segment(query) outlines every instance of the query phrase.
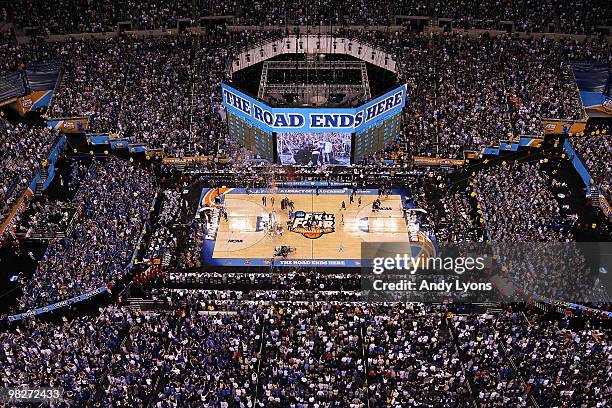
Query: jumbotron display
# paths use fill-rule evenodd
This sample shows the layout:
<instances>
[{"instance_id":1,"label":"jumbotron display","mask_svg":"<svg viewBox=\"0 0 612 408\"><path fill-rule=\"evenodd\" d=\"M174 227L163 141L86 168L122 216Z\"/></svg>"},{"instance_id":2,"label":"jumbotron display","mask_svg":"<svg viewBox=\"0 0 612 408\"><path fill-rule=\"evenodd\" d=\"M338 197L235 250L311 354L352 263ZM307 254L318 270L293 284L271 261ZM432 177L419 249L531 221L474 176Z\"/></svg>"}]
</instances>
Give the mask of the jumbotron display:
<instances>
[{"instance_id":1,"label":"jumbotron display","mask_svg":"<svg viewBox=\"0 0 612 408\"><path fill-rule=\"evenodd\" d=\"M382 128L384 133L390 133L383 138L389 141L396 137L400 127L394 126L383 126L386 122L395 118L400 114L406 102L406 86L401 86L357 108L273 108L223 83L223 105L227 109L230 135L241 144L252 149L262 157L272 160L273 155L269 147L276 145L278 151L276 157L281 164L313 164L310 159L305 162L291 157L296 151L292 146L303 147L306 139L319 142L323 139L334 139L333 135L340 134L346 135L342 142L336 142L343 146L336 151L343 153L332 160L318 160L318 164L331 164L346 165L351 163L351 155L344 147L352 146L351 139L353 134L368 134L369 129ZM366 138L357 138L358 144L354 147L364 155L380 150L381 146L370 141ZM331 136L315 137L315 133L323 133ZM276 144L270 139L276 136ZM249 134L255 136L249 140ZM291 135L296 135L293 141Z\"/></svg>"},{"instance_id":2,"label":"jumbotron display","mask_svg":"<svg viewBox=\"0 0 612 408\"><path fill-rule=\"evenodd\" d=\"M349 165L351 156L351 134L335 132L325 133L294 133L286 132L277 134L277 147L278 163L285 165Z\"/></svg>"},{"instance_id":3,"label":"jumbotron display","mask_svg":"<svg viewBox=\"0 0 612 408\"><path fill-rule=\"evenodd\" d=\"M268 161L284 165L348 165L385 148L400 137L402 111L406 103L407 85L398 85L395 70L395 61L392 56L377 48L369 47L348 38L335 38L328 36L308 36L300 38L290 36L280 41L276 40L262 45L259 50L247 50L234 57L231 72L231 80L222 84L222 98L228 119L228 132L231 139Z\"/></svg>"}]
</instances>

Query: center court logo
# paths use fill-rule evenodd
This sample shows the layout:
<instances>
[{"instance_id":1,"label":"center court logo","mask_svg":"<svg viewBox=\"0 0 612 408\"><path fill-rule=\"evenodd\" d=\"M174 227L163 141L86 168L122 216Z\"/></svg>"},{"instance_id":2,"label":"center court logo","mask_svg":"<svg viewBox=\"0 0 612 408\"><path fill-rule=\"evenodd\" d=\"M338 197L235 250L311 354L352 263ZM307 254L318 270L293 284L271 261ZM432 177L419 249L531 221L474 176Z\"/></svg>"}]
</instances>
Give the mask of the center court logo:
<instances>
[{"instance_id":1,"label":"center court logo","mask_svg":"<svg viewBox=\"0 0 612 408\"><path fill-rule=\"evenodd\" d=\"M335 218L333 214L322 212L311 212L297 211L292 220L290 230L293 232L298 233L309 239L316 239L325 234L331 233L335 231Z\"/></svg>"}]
</instances>

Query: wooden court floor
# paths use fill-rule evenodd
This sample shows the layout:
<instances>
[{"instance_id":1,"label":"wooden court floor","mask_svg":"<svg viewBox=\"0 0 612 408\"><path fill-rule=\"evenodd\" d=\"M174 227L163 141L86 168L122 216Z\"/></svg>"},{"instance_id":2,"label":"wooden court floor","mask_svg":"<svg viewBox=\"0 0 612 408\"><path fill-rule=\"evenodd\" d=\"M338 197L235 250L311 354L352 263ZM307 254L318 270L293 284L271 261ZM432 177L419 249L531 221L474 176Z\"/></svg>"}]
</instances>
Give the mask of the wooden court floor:
<instances>
[{"instance_id":1,"label":"wooden court floor","mask_svg":"<svg viewBox=\"0 0 612 408\"><path fill-rule=\"evenodd\" d=\"M227 220L221 219L214 248L213 258L270 258L274 256L276 247L287 246L295 250L286 258L291 259L361 259L361 242L406 242L409 238L407 226L402 214L401 195L381 196L381 211L372 212L372 204L378 195L367 195L357 196L354 203L349 204L349 194L256 194L229 194L224 197ZM288 219L289 210L281 210L281 200L286 197L294 203L294 208L299 220L303 218L326 218L324 222L313 221L310 228L295 228L298 232L288 230L287 222L291 221L291 227L296 227L296 222ZM282 228L282 234L268 232L269 220ZM318 235L318 226L323 226L325 231L318 238L312 239L305 236L302 232L306 231L306 235ZM343 200L347 208L340 209ZM266 196L266 206L261 200ZM356 201L361 197L361 205ZM272 207L272 197L276 203Z\"/></svg>"}]
</instances>

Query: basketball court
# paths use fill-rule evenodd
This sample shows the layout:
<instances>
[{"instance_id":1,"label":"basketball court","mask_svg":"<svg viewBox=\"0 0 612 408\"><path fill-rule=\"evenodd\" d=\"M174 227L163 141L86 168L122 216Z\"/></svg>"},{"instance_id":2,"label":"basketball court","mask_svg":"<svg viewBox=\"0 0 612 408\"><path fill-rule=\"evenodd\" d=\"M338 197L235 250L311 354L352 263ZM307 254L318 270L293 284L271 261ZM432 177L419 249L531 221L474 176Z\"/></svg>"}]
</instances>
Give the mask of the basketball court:
<instances>
[{"instance_id":1,"label":"basketball court","mask_svg":"<svg viewBox=\"0 0 612 408\"><path fill-rule=\"evenodd\" d=\"M209 234L202 252L204 264L211 265L246 266L264 266L272 264L279 266L327 266L360 267L361 242L408 242L410 234L403 208L404 197L401 191L394 191L390 194L379 196L376 189L355 189L354 200L350 200L352 190L347 188L329 189L300 188L251 189L211 189L202 193L201 204L216 208L221 215L224 209L228 216L219 215L215 234ZM373 205L377 199L378 209L373 210Z\"/></svg>"}]
</instances>

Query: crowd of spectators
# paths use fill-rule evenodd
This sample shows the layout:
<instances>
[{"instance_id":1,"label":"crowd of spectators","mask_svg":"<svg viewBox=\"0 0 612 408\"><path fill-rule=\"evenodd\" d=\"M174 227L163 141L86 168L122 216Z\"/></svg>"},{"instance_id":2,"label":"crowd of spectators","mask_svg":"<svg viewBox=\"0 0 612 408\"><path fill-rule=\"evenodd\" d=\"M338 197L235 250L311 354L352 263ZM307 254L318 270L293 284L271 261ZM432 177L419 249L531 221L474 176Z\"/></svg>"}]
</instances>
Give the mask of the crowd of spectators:
<instances>
[{"instance_id":1,"label":"crowd of spectators","mask_svg":"<svg viewBox=\"0 0 612 408\"><path fill-rule=\"evenodd\" d=\"M303 4L282 2L275 0L259 0L252 3L242 3L237 9L235 23L242 25L273 26L281 26L288 24L309 26L352 25L365 25L370 26L375 25L386 26L392 22L391 7L391 1L382 1L376 5L377 11L372 13L374 4L366 0L357 0L349 2L342 2L338 0L328 1L318 0Z\"/></svg>"},{"instance_id":2,"label":"crowd of spectators","mask_svg":"<svg viewBox=\"0 0 612 408\"><path fill-rule=\"evenodd\" d=\"M13 48L13 39L6 33L0 33L0 76L4 75L10 71L12 67L15 62L11 59Z\"/></svg>"},{"instance_id":3,"label":"crowd of spectators","mask_svg":"<svg viewBox=\"0 0 612 408\"><path fill-rule=\"evenodd\" d=\"M97 41L79 41L64 43L55 43L55 52L67 61L61 87L57 91L49 114L56 117L89 116L89 133L113 133L118 137L127 138L133 143L142 143L153 149L161 149L168 155L176 157L210 154L214 152L224 127L219 116L220 94L220 81L223 77L227 52L224 48L199 48L200 40L198 36L184 35L171 35L142 39L123 37Z\"/></svg>"},{"instance_id":4,"label":"crowd of spectators","mask_svg":"<svg viewBox=\"0 0 612 408\"><path fill-rule=\"evenodd\" d=\"M509 357L513 359L520 374L526 383L528 392L534 397L540 406L577 406L604 407L609 404L609 394L610 390L609 375L612 370L612 363L609 357L611 349L609 333L596 331L587 326L584 330L574 331L561 327L557 321L551 321L539 315L531 316L529 321L519 313L509 313L498 316L497 328L500 332Z\"/></svg>"},{"instance_id":5,"label":"crowd of spectators","mask_svg":"<svg viewBox=\"0 0 612 408\"><path fill-rule=\"evenodd\" d=\"M87 171L87 167L80 165L78 160L72 161L68 160L62 161L61 155L59 160L55 162L54 169L54 178L55 182L50 185L46 191L54 190L52 194L40 194L31 198L25 211L19 215L21 222L16 225L14 231L20 236L27 238L46 238L63 237L68 231L72 222L81 209L77 204L71 203L78 189L81 181Z\"/></svg>"},{"instance_id":6,"label":"crowd of spectators","mask_svg":"<svg viewBox=\"0 0 612 408\"><path fill-rule=\"evenodd\" d=\"M120 3L113 1L89 2L80 2L69 0L63 0L56 3L51 3L38 0L27 0L14 5L14 22L19 27L39 27L47 34L63 34L89 32L101 32L113 30L111 19L119 16Z\"/></svg>"},{"instance_id":7,"label":"crowd of spectators","mask_svg":"<svg viewBox=\"0 0 612 408\"><path fill-rule=\"evenodd\" d=\"M222 120L221 113L222 109L221 81L227 80L226 67L229 52L227 48L221 44L213 46L206 46L204 42L200 42L202 46L195 55L195 70L193 84L192 119L191 130L190 149L200 154L212 154L216 152L219 146L218 141L224 139L226 134L226 123Z\"/></svg>"},{"instance_id":8,"label":"crowd of spectators","mask_svg":"<svg viewBox=\"0 0 612 408\"><path fill-rule=\"evenodd\" d=\"M603 126L583 136L573 137L570 141L572 146L587 169L595 185L608 201L612 201L612 135L608 126Z\"/></svg>"},{"instance_id":9,"label":"crowd of spectators","mask_svg":"<svg viewBox=\"0 0 612 408\"><path fill-rule=\"evenodd\" d=\"M597 275L599 265L593 265L593 259L598 259L600 255L595 244L588 244L573 242L550 242L538 244L519 242L495 245L499 257L504 268L506 277L511 280L518 290L530 296L534 294L548 298L581 304L602 304L611 301Z\"/></svg>"},{"instance_id":10,"label":"crowd of spectators","mask_svg":"<svg viewBox=\"0 0 612 408\"><path fill-rule=\"evenodd\" d=\"M58 137L58 132L46 127L29 127L23 124L12 125L0 117L0 144L2 151L0 158L0 219L3 221L12 209L19 198L30 184L36 173L42 166L43 162L48 156Z\"/></svg>"},{"instance_id":11,"label":"crowd of spectators","mask_svg":"<svg viewBox=\"0 0 612 408\"><path fill-rule=\"evenodd\" d=\"M236 8L239 3L236 1L228 1L206 0L196 0L196 6L201 16L230 16L235 14Z\"/></svg>"},{"instance_id":12,"label":"crowd of spectators","mask_svg":"<svg viewBox=\"0 0 612 408\"><path fill-rule=\"evenodd\" d=\"M479 150L480 146L497 144L503 140L513 139L521 135L542 136L544 131L542 121L549 118L574 120L583 118L584 114L571 72L570 61L607 62L610 54L606 42L588 42L578 43L570 40L522 39L504 35L493 37L485 35L476 38L457 34L451 35L429 36L408 34L389 38L394 48L405 50L399 56L401 81L407 83L412 102L407 106L406 135L410 152L416 155L462 158L464 150Z\"/></svg>"},{"instance_id":13,"label":"crowd of spectators","mask_svg":"<svg viewBox=\"0 0 612 408\"><path fill-rule=\"evenodd\" d=\"M156 289L151 292L158 298L164 299L177 304L184 302L186 294L189 300L196 300L203 309L208 307L226 309L230 301L276 301L280 302L285 300L310 302L333 301L341 301L346 302L359 301L363 299L362 293L358 290L346 290L340 291L334 290L292 289L294 290L280 289L269 290L251 289L247 291L243 290L233 290L229 289L221 290L199 290L195 291L191 289L160 290Z\"/></svg>"},{"instance_id":14,"label":"crowd of spectators","mask_svg":"<svg viewBox=\"0 0 612 408\"><path fill-rule=\"evenodd\" d=\"M173 224L178 221L178 214L181 208L183 201L179 191L175 189L168 189L163 191L160 197L162 201L160 212L155 222L155 228L149 239L145 257L149 259L162 259L167 254L171 254L177 247L177 239L173 230Z\"/></svg>"},{"instance_id":15,"label":"crowd of spectators","mask_svg":"<svg viewBox=\"0 0 612 408\"><path fill-rule=\"evenodd\" d=\"M28 236L32 233L49 233L54 234L63 232L67 229L76 209L69 204L61 201L50 201L44 198L42 200L33 202L30 206L32 214L29 218L23 217L23 221L19 228L25 231Z\"/></svg>"},{"instance_id":16,"label":"crowd of spectators","mask_svg":"<svg viewBox=\"0 0 612 408\"><path fill-rule=\"evenodd\" d=\"M600 33L598 26L608 26L612 25L612 18L610 17L612 9L609 3L605 0L587 0L578 3L568 2L557 2L559 6L555 14L559 16L559 31L565 33L573 33L591 35L596 35Z\"/></svg>"},{"instance_id":17,"label":"crowd of spectators","mask_svg":"<svg viewBox=\"0 0 612 408\"><path fill-rule=\"evenodd\" d=\"M146 137L152 148L162 147L166 140L159 135L168 132L167 140L174 141L173 146L183 143L184 134L189 131L189 112L188 103L190 87L191 42L180 36L153 38L142 40L129 36L92 41L76 41L49 43L39 46L25 45L20 48L26 54L32 54L27 59L50 57L65 60L61 85L56 89L53 102L48 115L55 117L89 116L89 133L119 133L140 142Z\"/></svg>"},{"instance_id":18,"label":"crowd of spectators","mask_svg":"<svg viewBox=\"0 0 612 408\"><path fill-rule=\"evenodd\" d=\"M293 270L282 273L246 273L188 272L171 272L165 278L164 282L167 289L154 288L152 292L154 299L176 305L184 305L187 300L197 302L189 305L204 309L210 306L217 307L224 307L228 301L281 301L285 300L310 301L339 300L347 302L352 301L359 301L363 298L360 290L361 284L360 275L348 273L320 273L310 270Z\"/></svg>"},{"instance_id":19,"label":"crowd of spectators","mask_svg":"<svg viewBox=\"0 0 612 408\"><path fill-rule=\"evenodd\" d=\"M212 289L223 289L230 287L246 289L251 288L279 290L298 290L302 289L324 291L332 290L343 291L357 288L360 284L360 274L348 273L322 273L306 269L285 271L281 273L259 273L255 272L249 273L230 272L226 273L214 272L187 272L171 273L168 278L168 284L173 284L177 286L187 285L191 287L200 286Z\"/></svg>"},{"instance_id":20,"label":"crowd of spectators","mask_svg":"<svg viewBox=\"0 0 612 408\"><path fill-rule=\"evenodd\" d=\"M467 384L462 369L461 362L448 333L442 327L443 314L430 307L423 307L413 304L395 304L391 305L369 305L364 312L365 316L364 345L367 355L368 396L371 401L370 405L377 406L382 400L388 407L422 406L453 407L469 407Z\"/></svg>"},{"instance_id":21,"label":"crowd of spectators","mask_svg":"<svg viewBox=\"0 0 612 408\"><path fill-rule=\"evenodd\" d=\"M384 26L396 23L394 16L427 16L453 20L454 26L459 28L504 29L501 22L513 21L515 31L542 32L554 32L559 31L581 34L597 34L597 26L610 24L610 5L604 0L585 0L579 3L528 0L485 2L455 0L442 3L431 1L402 0L396 1L385 0L377 3L365 0L356 0L348 2L314 0L306 4L282 2L278 0L258 0L252 3L241 0L226 0L222 1L200 0L194 2L187 0L169 4L156 0L144 4L132 1L122 2L107 0L100 2L80 2L76 0L63 0L52 5L39 0L28 0L14 6L14 20L19 27L39 26L48 34L116 31L118 22L131 21L133 29L153 29L176 28L179 19L186 19L196 24L198 18L209 16L231 16L235 24L265 26L290 24L316 26L321 25L379 25ZM8 16L6 10L2 15Z\"/></svg>"},{"instance_id":22,"label":"crowd of spectators","mask_svg":"<svg viewBox=\"0 0 612 408\"><path fill-rule=\"evenodd\" d=\"M0 335L0 378L8 387L25 384L64 387L64 404L111 406L148 405L161 407L184 406L316 406L337 405L357 408L365 405L394 407L417 406L469 407L473 400L484 406L532 406L532 397L542 406L556 405L604 407L609 389L608 381L610 344L608 335L589 326L582 329L567 329L567 317L552 320L534 311L516 313L511 310L481 314L451 315L438 306L410 303L367 304L358 302L243 301L232 300L227 311L199 307L197 292L185 291L183 303L141 312L126 306L108 306L98 313L50 323L32 320Z\"/></svg>"},{"instance_id":23,"label":"crowd of spectators","mask_svg":"<svg viewBox=\"0 0 612 408\"><path fill-rule=\"evenodd\" d=\"M5 386L63 386L66 406L130 406L301 407L306 406L469 407L474 399L480 406L528 406L532 397L542 406L608 406L611 367L609 333L565 329L538 316L507 312L449 318L445 308L415 304L362 302L359 275L300 270L278 273L192 273L199 267L204 229L194 222L176 272L159 274L163 288L152 289L155 311L143 314L128 307L107 306L95 316L72 317L58 324L32 320L0 334L0 379ZM541 136L543 118L580 119L583 115L568 61L610 61L609 45L599 42L577 43L570 40L522 39L506 35L473 37L443 34L362 34L399 57L401 80L407 82L411 100L405 118L409 154L461 158L464 151L526 134ZM91 116L90 132L110 132L175 156L214 154L226 144L220 90L230 50L279 33L228 36L224 29L212 28L209 33L140 38L125 36L105 40L17 45L4 38L0 43L0 75L38 58L62 58L67 63L50 112L54 116ZM440 5L409 0L374 5L364 0L284 4L277 1L182 1L177 4L63 0L56 4L27 0L16 5L11 15L19 26L39 25L48 33L95 32L114 30L118 21L130 19L135 27L155 29L174 26L179 18L211 14L232 14L240 24L387 24L394 14L452 16L460 27L498 27L500 13L523 30L546 31L550 22L576 32L592 33L594 25L605 21L610 6L599 0L587 0L575 9L588 21L573 19L569 5L525 0L487 4L452 1ZM50 304L112 283L126 275L156 190L153 172L125 160L95 160L74 163L68 184L80 187L69 205L80 208L66 237L50 241L33 275L23 283L20 311ZM483 228L491 241L573 241L569 218L557 200L554 165L541 161L489 165L472 176L472 190L438 191L440 200L428 205L439 241L481 241ZM10 124L0 118L0 171L0 215L4 218L48 154L57 133L51 129ZM591 295L584 259L558 245L553 253L530 254L511 267L511 275L524 289L556 298ZM174 227L184 203L178 186L166 189L144 257L160 259L180 245ZM610 131L572 139L573 145L605 195L610 195ZM68 220L60 204L33 204L32 224L62 229ZM363 161L368 164L350 177L365 179L388 158L400 163L407 157L400 142ZM271 175L244 163L225 170L231 180L266 182ZM136 287L164 268L155 266L132 281ZM286 177L308 177L308 168ZM415 201L427 201L419 190ZM563 271L575 271L569 280Z\"/></svg>"},{"instance_id":24,"label":"crowd of spectators","mask_svg":"<svg viewBox=\"0 0 612 408\"><path fill-rule=\"evenodd\" d=\"M442 18L453 18L453 27L468 29L472 28L493 29L503 29L501 21L513 21L515 31L544 32L556 31L556 27L550 29L549 24L553 23L556 10L553 2L549 0L537 1L522 0L516 1L487 2L465 1L453 0L442 5L433 6L435 14Z\"/></svg>"},{"instance_id":25,"label":"crowd of spectators","mask_svg":"<svg viewBox=\"0 0 612 408\"><path fill-rule=\"evenodd\" d=\"M603 407L607 405L606 395L609 391L608 375L611 369L609 357L610 343L606 333L593 329L588 325L582 330L572 330L562 327L568 322L555 320L536 313L518 313L509 311L479 315L454 316L453 321L460 349L465 353L466 367L473 377L478 401L484 406L532 406L531 398L541 406L578 406Z\"/></svg>"},{"instance_id":26,"label":"crowd of spectators","mask_svg":"<svg viewBox=\"0 0 612 408\"><path fill-rule=\"evenodd\" d=\"M496 316L489 314L477 315L457 316L452 319L460 350L464 353L467 372L472 375L476 390L476 399L481 405L489 407L502 407L506 406L521 407L528 406L527 391L524 385L506 357L503 349L504 341L500 332L496 330Z\"/></svg>"},{"instance_id":27,"label":"crowd of spectators","mask_svg":"<svg viewBox=\"0 0 612 408\"><path fill-rule=\"evenodd\" d=\"M24 283L19 306L22 311L37 306L44 306L60 300L75 296L93 289L113 284L115 280L124 276L128 267L144 223L148 216L155 186L152 174L148 171L124 161L113 159L106 162L94 161L80 181L80 189L72 203L82 206L81 211L69 234L64 238L50 242L32 277Z\"/></svg>"},{"instance_id":28,"label":"crowd of spectators","mask_svg":"<svg viewBox=\"0 0 612 408\"><path fill-rule=\"evenodd\" d=\"M446 19L452 19L454 27L460 28L495 29L502 30L506 28L501 22L509 21L513 22L515 31L540 32L560 32L583 34L597 34L596 27L600 25L610 25L610 5L601 0L587 0L579 3L564 1L539 0L541 1L525 0L480 2L472 0L453 0L443 3L432 1L401 0L394 3L395 7L394 13L401 15L418 15L435 16Z\"/></svg>"},{"instance_id":29,"label":"crowd of spectators","mask_svg":"<svg viewBox=\"0 0 612 408\"><path fill-rule=\"evenodd\" d=\"M257 390L257 371L261 358L260 354L262 338L261 328L265 314L262 306L243 306L239 314L201 314L196 310L188 311L180 323L176 340L171 343L166 355L168 363L167 381L158 396L160 406L188 406L192 407L203 406L254 406L254 397Z\"/></svg>"},{"instance_id":30,"label":"crowd of spectators","mask_svg":"<svg viewBox=\"0 0 612 408\"><path fill-rule=\"evenodd\" d=\"M281 304L274 306L267 320L267 335L261 358L264 362L261 367L260 378L262 385L262 394L258 402L264 406L277 407L307 405L330 405L334 404L350 407L359 407L366 397L366 385L364 380L365 364L360 343L360 322L362 318L351 305L317 304Z\"/></svg>"},{"instance_id":31,"label":"crowd of spectators","mask_svg":"<svg viewBox=\"0 0 612 408\"><path fill-rule=\"evenodd\" d=\"M562 242L572 240L573 235L571 229L567 227L570 222L564 216L554 194L551 190L552 176L542 169L542 163L538 161L532 163L515 161L510 163L503 163L499 166L493 166L478 172L474 178L474 184L473 189L483 212L482 217L490 240L496 242Z\"/></svg>"},{"instance_id":32,"label":"crowd of spectators","mask_svg":"<svg viewBox=\"0 0 612 408\"><path fill-rule=\"evenodd\" d=\"M125 55L131 63L126 64L124 58L118 68L125 74L125 88L121 90L123 97L117 132L119 137L128 137L132 142L144 143L150 148L172 152L174 156L183 156L183 150L188 146L190 138L190 109L191 87L192 49L195 44L189 36L172 36L142 41L132 41Z\"/></svg>"},{"instance_id":33,"label":"crowd of spectators","mask_svg":"<svg viewBox=\"0 0 612 408\"><path fill-rule=\"evenodd\" d=\"M172 28L176 28L178 20L183 18L192 20L192 0L183 0L169 4L158 0L146 2L140 2L131 0L123 2L112 0L94 1L62 0L52 3L36 0L28 0L14 4L14 21L18 27L40 27L45 34L60 34L93 33L116 31L118 22L131 22L131 28L145 30Z\"/></svg>"},{"instance_id":34,"label":"crowd of spectators","mask_svg":"<svg viewBox=\"0 0 612 408\"><path fill-rule=\"evenodd\" d=\"M10 332L0 332L0 380L5 387L20 387L24 385L47 387L62 387L65 391L62 398L64 406L84 406L94 398L100 381L109 364L115 359L114 355L126 334L131 318L128 310L111 306L105 309L96 317L87 316L79 317L59 323L48 323L40 321L33 321Z\"/></svg>"},{"instance_id":35,"label":"crowd of spectators","mask_svg":"<svg viewBox=\"0 0 612 408\"><path fill-rule=\"evenodd\" d=\"M0 77L16 71L20 69L25 69L27 64L32 61L54 59L56 54L53 48L50 44L39 38L33 38L27 43L18 44L10 31L6 32L0 32Z\"/></svg>"},{"instance_id":36,"label":"crowd of spectators","mask_svg":"<svg viewBox=\"0 0 612 408\"><path fill-rule=\"evenodd\" d=\"M169 341L177 341L173 332L174 324L174 315L165 313L161 314L133 315L126 340L114 354L112 360L108 362L106 373L101 382L103 392L99 394L98 402L104 406L126 405L131 406L143 406L147 405L155 385L155 380L160 372L165 369L170 362L166 357L165 351Z\"/></svg>"},{"instance_id":37,"label":"crowd of spectators","mask_svg":"<svg viewBox=\"0 0 612 408\"><path fill-rule=\"evenodd\" d=\"M479 223L474 213L473 203L471 203L468 194L464 191L456 191L442 195L439 202L440 208L435 207L435 212L432 217L435 223L435 231L438 242L479 242L483 239Z\"/></svg>"},{"instance_id":38,"label":"crowd of spectators","mask_svg":"<svg viewBox=\"0 0 612 408\"><path fill-rule=\"evenodd\" d=\"M136 62L130 58L131 40L127 38L112 38L107 40L93 41L78 41L63 43L54 43L55 53L65 62L61 85L55 90L54 99L49 111L50 117L64 117L89 116L89 133L116 132L118 119L122 106L123 93L126 87L127 75L129 71L129 62Z\"/></svg>"},{"instance_id":39,"label":"crowd of spectators","mask_svg":"<svg viewBox=\"0 0 612 408\"><path fill-rule=\"evenodd\" d=\"M350 32L350 36L357 36L384 48L399 60L399 81L407 83L410 100L404 116L407 152L403 152L405 140L400 140L383 153L363 160L380 165L385 158L402 163L409 155L463 158L463 150L479 150L481 146L494 144L523 135L543 136L543 119L577 120L584 116L569 62L610 62L609 45L604 41L577 42L569 39L554 40L545 38L524 39L508 35L474 37L460 34L441 34L365 32ZM134 142L161 149L171 156L208 155L215 153L226 135L221 103L220 82L227 79L226 66L232 51L253 42L280 35L274 31L230 34L214 25L210 32L203 34L174 34L143 38L124 36L92 41L74 41L51 43L36 41L18 46L9 42L0 46L0 55L8 54L0 70L11 71L33 60L54 58L65 60L62 82L55 92L49 115L57 117L90 116L89 132L115 133Z\"/></svg>"}]
</instances>

